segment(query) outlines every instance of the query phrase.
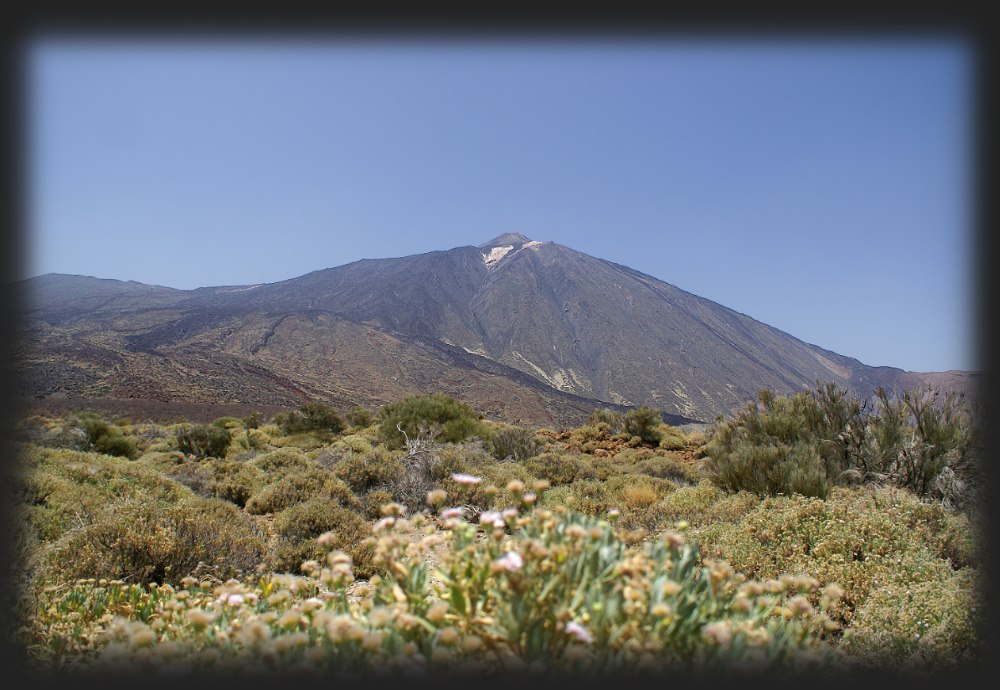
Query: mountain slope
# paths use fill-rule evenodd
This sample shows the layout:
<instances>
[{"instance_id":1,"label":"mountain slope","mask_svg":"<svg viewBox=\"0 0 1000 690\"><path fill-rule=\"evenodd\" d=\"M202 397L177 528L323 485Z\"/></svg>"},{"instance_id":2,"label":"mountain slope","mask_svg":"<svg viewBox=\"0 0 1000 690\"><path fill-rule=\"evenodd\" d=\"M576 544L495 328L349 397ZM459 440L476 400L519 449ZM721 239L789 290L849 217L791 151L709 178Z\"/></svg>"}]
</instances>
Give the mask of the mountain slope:
<instances>
[{"instance_id":1,"label":"mountain slope","mask_svg":"<svg viewBox=\"0 0 1000 690\"><path fill-rule=\"evenodd\" d=\"M538 419L554 419L555 409L564 406L576 418L601 401L621 405L650 405L689 419L709 420L751 400L761 387L789 393L828 380L867 396L876 387L918 386L926 376L889 367L872 367L808 343L744 315L627 267L598 259L558 244L537 242L512 232L483 244L392 259L363 260L272 284L202 288L189 291L69 276L45 276L29 281L28 344L35 357L33 382L43 373L52 380L31 390L36 394L58 390L104 396L109 385L139 390L136 396L191 396L190 385L207 398L288 403L317 394L335 401L376 404L416 391L445 390L511 419L518 409ZM974 375L960 372L935 376L952 388L971 388ZM102 372L125 370L133 372L113 385L102 378Z\"/></svg>"}]
</instances>

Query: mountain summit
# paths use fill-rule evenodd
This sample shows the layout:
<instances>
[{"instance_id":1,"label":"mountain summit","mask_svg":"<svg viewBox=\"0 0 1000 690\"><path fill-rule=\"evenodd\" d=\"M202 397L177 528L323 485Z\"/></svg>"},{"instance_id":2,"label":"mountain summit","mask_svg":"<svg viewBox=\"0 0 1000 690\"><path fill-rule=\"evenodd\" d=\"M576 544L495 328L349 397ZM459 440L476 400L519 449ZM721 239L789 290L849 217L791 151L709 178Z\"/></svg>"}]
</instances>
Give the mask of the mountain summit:
<instances>
[{"instance_id":1,"label":"mountain summit","mask_svg":"<svg viewBox=\"0 0 1000 690\"><path fill-rule=\"evenodd\" d=\"M524 244L533 241L521 234L516 232L512 233L504 233L483 244L478 246L485 249L507 245L518 247Z\"/></svg>"},{"instance_id":2,"label":"mountain summit","mask_svg":"<svg viewBox=\"0 0 1000 690\"><path fill-rule=\"evenodd\" d=\"M889 367L873 367L805 342L738 312L626 267L550 242L537 242L517 233L505 233L484 244L391 259L368 259L271 284L175 290L75 276L45 276L27 281L26 357L21 360L30 394L78 397L144 397L160 400L205 400L289 405L313 396L342 404L381 404L411 393L441 391L467 400L487 415L542 424L579 422L595 405L654 406L676 420L711 420L752 400L761 388L790 393L828 380L866 396L879 386L888 388L918 385L924 376ZM948 376L952 388L971 388L972 375L961 373Z\"/></svg>"}]
</instances>

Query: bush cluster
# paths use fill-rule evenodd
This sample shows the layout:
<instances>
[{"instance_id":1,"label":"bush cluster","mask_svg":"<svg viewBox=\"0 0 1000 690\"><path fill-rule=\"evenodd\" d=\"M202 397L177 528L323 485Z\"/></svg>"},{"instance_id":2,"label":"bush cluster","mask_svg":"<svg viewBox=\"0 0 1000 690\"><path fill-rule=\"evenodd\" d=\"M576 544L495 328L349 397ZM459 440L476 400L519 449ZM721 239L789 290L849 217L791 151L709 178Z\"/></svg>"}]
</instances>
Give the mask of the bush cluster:
<instances>
[{"instance_id":1,"label":"bush cluster","mask_svg":"<svg viewBox=\"0 0 1000 690\"><path fill-rule=\"evenodd\" d=\"M965 482L975 480L976 437L970 414L953 394L940 399L928 391L907 391L894 398L881 388L872 402L861 402L833 384L787 396L778 396L767 390L760 391L758 404L750 404L732 419L721 421L706 448L708 470L716 484L732 492L744 489L762 495L789 493L826 497L832 486L856 483L891 483L923 495L950 498L953 503L961 503ZM938 480L947 467L950 477L960 474L949 486Z\"/></svg>"},{"instance_id":2,"label":"bush cluster","mask_svg":"<svg viewBox=\"0 0 1000 690\"><path fill-rule=\"evenodd\" d=\"M760 404L718 427L705 461L696 460L706 440L662 424L649 410L625 414L599 410L579 429L531 431L462 416L481 428L457 442L441 439L442 423L414 417L416 434L394 449L384 444L385 409L371 426L354 425L349 434L224 419L208 425L236 435L220 456L175 451L176 428L150 424L117 427L146 448L138 461L92 451L84 428L37 418L23 440L26 460L19 487L26 518L17 540L27 556L19 621L35 656L52 664L120 659L151 670L162 657L219 670L318 664L363 673L376 669L471 670L579 669L589 673L630 673L635 669L718 668L727 661L770 672L813 662L935 667L972 661L979 652L981 552L970 517L952 511L975 480L975 437L961 408L923 397L878 398L870 409L827 388L797 398L762 395ZM81 447L79 451L51 447L54 429Z\"/></svg>"},{"instance_id":3,"label":"bush cluster","mask_svg":"<svg viewBox=\"0 0 1000 690\"><path fill-rule=\"evenodd\" d=\"M193 497L167 506L150 500L121 500L94 514L88 523L79 529L67 531L45 555L47 569L66 579L91 577L123 580L143 584L152 582L176 584L182 578L193 573L209 574L222 579L242 576L252 571L265 555L264 535L251 518L230 503L216 499Z\"/></svg>"},{"instance_id":4,"label":"bush cluster","mask_svg":"<svg viewBox=\"0 0 1000 690\"><path fill-rule=\"evenodd\" d=\"M852 652L881 665L911 664L962 665L976 652L980 603L976 599L978 549L970 534L966 517L947 513L940 504L923 503L909 491L883 486L870 491L838 487L824 500L801 496L770 497L758 502L746 502L737 521L713 521L698 529L696 537L704 554L724 557L737 569L752 578L773 578L787 572L808 571L822 584L835 582L846 590L843 599L829 613L846 630Z\"/></svg>"},{"instance_id":5,"label":"bush cluster","mask_svg":"<svg viewBox=\"0 0 1000 690\"><path fill-rule=\"evenodd\" d=\"M370 560L382 572L356 588L359 565L338 547L347 528L350 512L328 518L335 510L313 510L314 504L303 504L281 529L293 541L333 523L339 529L318 535L319 556L300 564L305 576L274 574L255 580L223 582L186 578L177 586L140 588L117 581L83 581L68 590L47 590L42 601L44 613L32 631L41 644L52 629L61 637L55 655L94 649L92 667L155 671L182 658L188 667L200 670L253 672L287 666L346 677L411 677L416 674L440 679L455 673L583 672L605 678L710 668L781 674L804 668L836 669L842 661L824 639L834 627L822 607L836 602L837 591L827 589L819 606L808 603L819 583L804 574L789 580L747 581L723 561L702 562L695 547L677 532L632 549L620 540L611 523L566 511L518 509L483 517L482 526L449 517L414 542L427 518L404 519L394 505L383 506L386 516L375 525ZM438 567L440 583L435 585L425 559L443 541L449 544ZM113 618L119 616L100 637L90 634L102 616ZM76 628L61 624L73 614Z\"/></svg>"}]
</instances>

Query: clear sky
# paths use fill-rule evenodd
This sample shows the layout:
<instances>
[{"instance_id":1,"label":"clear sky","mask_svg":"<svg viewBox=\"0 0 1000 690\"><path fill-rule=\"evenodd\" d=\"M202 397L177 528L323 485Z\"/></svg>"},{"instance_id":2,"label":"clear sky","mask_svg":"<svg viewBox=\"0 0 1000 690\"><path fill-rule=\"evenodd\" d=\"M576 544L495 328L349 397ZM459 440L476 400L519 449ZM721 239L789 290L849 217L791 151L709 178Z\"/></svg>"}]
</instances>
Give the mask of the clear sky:
<instances>
[{"instance_id":1,"label":"clear sky","mask_svg":"<svg viewBox=\"0 0 1000 690\"><path fill-rule=\"evenodd\" d=\"M356 38L325 42L38 40L29 59L29 222L24 277L59 272L186 288L279 281L363 258L394 257L484 242L504 232L517 232L626 265L739 311L803 340L868 363L921 371L975 368L972 184L972 48L958 40L884 41L564 41L381 40Z\"/></svg>"}]
</instances>

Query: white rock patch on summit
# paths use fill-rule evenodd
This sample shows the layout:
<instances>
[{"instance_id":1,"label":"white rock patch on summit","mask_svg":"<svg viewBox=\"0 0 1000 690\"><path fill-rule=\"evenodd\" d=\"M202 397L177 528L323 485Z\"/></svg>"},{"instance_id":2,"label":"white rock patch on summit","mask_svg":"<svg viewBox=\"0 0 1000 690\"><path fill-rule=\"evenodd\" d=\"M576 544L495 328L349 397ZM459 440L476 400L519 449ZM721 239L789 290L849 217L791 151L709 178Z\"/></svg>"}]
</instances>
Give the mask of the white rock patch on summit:
<instances>
[{"instance_id":1,"label":"white rock patch on summit","mask_svg":"<svg viewBox=\"0 0 1000 690\"><path fill-rule=\"evenodd\" d=\"M488 254L482 254L486 267L491 267L499 261L513 249L513 245L492 248Z\"/></svg>"}]
</instances>

